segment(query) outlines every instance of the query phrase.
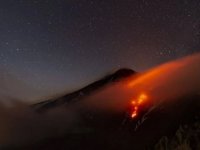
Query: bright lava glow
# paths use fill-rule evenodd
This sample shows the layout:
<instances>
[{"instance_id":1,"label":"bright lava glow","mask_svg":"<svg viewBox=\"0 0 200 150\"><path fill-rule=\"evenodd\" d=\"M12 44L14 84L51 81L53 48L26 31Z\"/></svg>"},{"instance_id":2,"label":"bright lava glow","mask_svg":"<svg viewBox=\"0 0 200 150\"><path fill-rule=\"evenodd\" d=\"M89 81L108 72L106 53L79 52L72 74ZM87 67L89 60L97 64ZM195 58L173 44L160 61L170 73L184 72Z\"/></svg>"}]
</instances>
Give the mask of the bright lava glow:
<instances>
[{"instance_id":1,"label":"bright lava glow","mask_svg":"<svg viewBox=\"0 0 200 150\"><path fill-rule=\"evenodd\" d=\"M147 96L147 95L143 93L141 94L140 94L138 98L131 101L131 105L133 106L133 109L131 114L131 118L135 118L136 117L138 113L138 109L141 105L142 104L146 101L148 97Z\"/></svg>"}]
</instances>

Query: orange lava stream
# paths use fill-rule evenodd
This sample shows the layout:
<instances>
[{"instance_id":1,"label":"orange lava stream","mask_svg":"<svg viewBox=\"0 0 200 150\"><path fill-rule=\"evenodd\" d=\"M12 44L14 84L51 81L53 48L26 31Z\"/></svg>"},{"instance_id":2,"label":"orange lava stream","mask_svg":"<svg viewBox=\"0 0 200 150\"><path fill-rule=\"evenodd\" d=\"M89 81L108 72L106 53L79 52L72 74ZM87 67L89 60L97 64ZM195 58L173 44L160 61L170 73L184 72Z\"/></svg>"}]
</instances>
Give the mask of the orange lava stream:
<instances>
[{"instance_id":1,"label":"orange lava stream","mask_svg":"<svg viewBox=\"0 0 200 150\"><path fill-rule=\"evenodd\" d=\"M137 99L133 99L131 102L132 107L133 105L133 110L131 114L131 118L135 118L138 114L138 109L147 99L148 98L146 94L142 93L142 95L141 93Z\"/></svg>"}]
</instances>

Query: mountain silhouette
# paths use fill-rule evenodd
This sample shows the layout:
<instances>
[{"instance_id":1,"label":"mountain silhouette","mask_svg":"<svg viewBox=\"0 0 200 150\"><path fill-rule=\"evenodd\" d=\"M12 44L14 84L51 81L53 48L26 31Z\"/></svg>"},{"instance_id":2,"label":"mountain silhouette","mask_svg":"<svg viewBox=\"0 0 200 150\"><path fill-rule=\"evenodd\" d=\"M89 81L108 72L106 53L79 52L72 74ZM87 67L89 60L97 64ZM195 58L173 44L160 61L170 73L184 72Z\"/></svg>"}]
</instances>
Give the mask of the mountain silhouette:
<instances>
[{"instance_id":1,"label":"mountain silhouette","mask_svg":"<svg viewBox=\"0 0 200 150\"><path fill-rule=\"evenodd\" d=\"M33 105L34 108L39 111L44 111L50 108L53 108L57 106L62 105L66 103L69 103L77 101L81 98L88 96L94 92L104 87L109 84L113 83L131 76L137 74L136 72L130 69L126 68L123 68L118 70L112 74L110 74L97 81L94 82L76 91L65 95L57 98L44 101Z\"/></svg>"},{"instance_id":2,"label":"mountain silhouette","mask_svg":"<svg viewBox=\"0 0 200 150\"><path fill-rule=\"evenodd\" d=\"M156 146L158 150L163 149L168 145L177 149L177 145L180 144L180 138L183 142L186 137L188 141L199 143L200 127L189 133L184 133L188 136L184 137L175 133L183 126L188 128L192 125L200 124L200 110L199 112L200 104L200 95L193 93L170 101L171 102L163 102L153 109L150 109L154 106L150 106L147 110L152 110L147 116L139 115L139 117L135 119L127 116L126 112L113 113L107 112L102 113L97 111L89 110L78 112L80 116L79 117L81 123L76 126L73 126L73 129L61 136L57 136L42 140L40 142L17 148L5 148L5 150L27 150L25 149L34 150L45 150L43 149L54 150L59 149L78 150L84 149L91 150L95 149L98 150L106 149L104 150L132 150L130 149L143 150L145 149L154 150ZM76 102L89 95L108 85L138 74L134 71L130 69L121 69L79 90L54 99L49 100L33 105L34 109L40 112L44 112L59 106L70 103ZM199 149L197 144L188 143L191 148L189 149ZM174 142L177 144L168 143L167 139ZM174 139L177 135L179 140ZM163 145L163 139L165 139L164 143ZM198 140L196 142L192 139ZM53 130L59 130L58 128Z\"/></svg>"},{"instance_id":3,"label":"mountain silhouette","mask_svg":"<svg viewBox=\"0 0 200 150\"><path fill-rule=\"evenodd\" d=\"M200 121L196 118L200 116L199 111L199 106L200 95L193 95L188 95L171 102L172 103L163 103L151 111L146 118L144 122L142 114L136 119L132 119L127 117L126 113L110 114L109 112L102 114L97 113L99 112L81 112L81 116L84 122L82 125L84 126L82 130L85 128L91 130L91 132L82 132L73 134L69 134L63 137L58 138L50 140L47 142L46 146L50 149L62 148L75 149L79 150L83 147L90 150L91 149L117 149L115 150L128 149L126 150L133 149L142 150L147 148L150 149L150 148L154 149L154 145L164 136L169 138L173 137L180 126L185 124L189 124ZM134 75L139 74L134 71L130 69L120 69L114 73L107 76L77 91L70 93L59 98L50 100L33 105L39 112L47 110L54 107L62 105L66 103L76 102L85 96L87 96L109 84L113 83Z\"/></svg>"}]
</instances>

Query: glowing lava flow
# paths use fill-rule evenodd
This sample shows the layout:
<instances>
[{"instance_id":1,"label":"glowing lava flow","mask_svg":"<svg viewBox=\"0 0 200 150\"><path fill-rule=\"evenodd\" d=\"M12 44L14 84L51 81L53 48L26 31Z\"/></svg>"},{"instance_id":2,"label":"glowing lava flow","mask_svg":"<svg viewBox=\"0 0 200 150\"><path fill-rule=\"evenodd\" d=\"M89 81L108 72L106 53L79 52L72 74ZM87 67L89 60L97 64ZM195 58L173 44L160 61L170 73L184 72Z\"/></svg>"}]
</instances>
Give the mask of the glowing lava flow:
<instances>
[{"instance_id":1,"label":"glowing lava flow","mask_svg":"<svg viewBox=\"0 0 200 150\"><path fill-rule=\"evenodd\" d=\"M144 94L139 95L139 97L138 98L131 101L131 105L133 106L133 109L131 113L131 118L135 118L136 117L138 113L138 109L147 99L147 95L143 93Z\"/></svg>"}]
</instances>

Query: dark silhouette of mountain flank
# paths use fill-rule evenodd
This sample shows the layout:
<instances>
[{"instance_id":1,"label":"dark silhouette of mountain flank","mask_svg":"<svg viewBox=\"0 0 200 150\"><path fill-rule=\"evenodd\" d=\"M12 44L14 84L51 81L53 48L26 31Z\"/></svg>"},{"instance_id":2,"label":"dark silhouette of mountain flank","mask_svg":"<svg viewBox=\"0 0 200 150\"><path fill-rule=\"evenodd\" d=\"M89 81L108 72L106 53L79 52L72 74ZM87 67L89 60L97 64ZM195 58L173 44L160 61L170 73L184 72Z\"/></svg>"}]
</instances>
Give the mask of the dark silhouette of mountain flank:
<instances>
[{"instance_id":1,"label":"dark silhouette of mountain flank","mask_svg":"<svg viewBox=\"0 0 200 150\"><path fill-rule=\"evenodd\" d=\"M98 90L111 83L116 82L118 81L126 78L136 74L136 72L130 69L126 68L123 68L118 70L112 74L106 76L101 79L90 84L85 87L82 88L76 91L65 95L58 98L47 100L33 105L34 108L39 111L44 111L50 108L56 107L57 106L62 105L66 103L69 103L78 101L79 99L89 95L97 90Z\"/></svg>"}]
</instances>

